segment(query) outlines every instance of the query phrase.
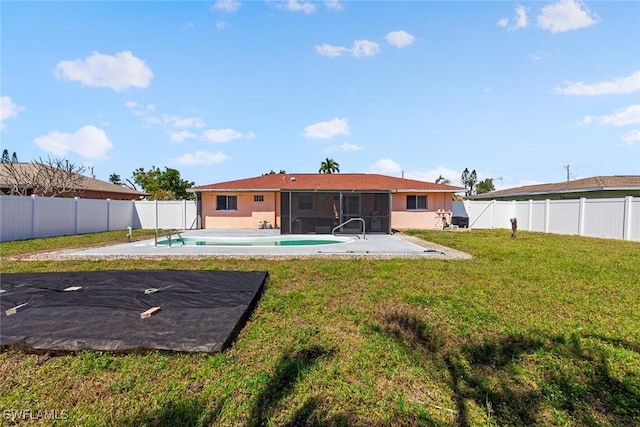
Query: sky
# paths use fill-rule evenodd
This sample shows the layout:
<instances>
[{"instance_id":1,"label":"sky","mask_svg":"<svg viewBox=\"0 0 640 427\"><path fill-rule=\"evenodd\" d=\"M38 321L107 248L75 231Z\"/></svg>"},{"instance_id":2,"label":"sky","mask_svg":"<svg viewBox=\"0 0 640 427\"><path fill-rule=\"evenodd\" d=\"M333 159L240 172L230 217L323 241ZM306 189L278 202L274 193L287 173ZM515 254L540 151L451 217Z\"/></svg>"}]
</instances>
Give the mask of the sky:
<instances>
[{"instance_id":1,"label":"sky","mask_svg":"<svg viewBox=\"0 0 640 427\"><path fill-rule=\"evenodd\" d=\"M43 1L1 1L1 20L0 131L2 146L21 161L63 157L105 182L113 173L125 180L138 168L177 168L182 178L199 185L258 176L268 172L317 173L324 159L337 161L341 173L376 173L433 182L441 176L460 187L463 169L476 170L479 181L492 177L496 190L531 184L556 182L602 175L639 175L640 167L640 1L302 1Z\"/></svg>"}]
</instances>

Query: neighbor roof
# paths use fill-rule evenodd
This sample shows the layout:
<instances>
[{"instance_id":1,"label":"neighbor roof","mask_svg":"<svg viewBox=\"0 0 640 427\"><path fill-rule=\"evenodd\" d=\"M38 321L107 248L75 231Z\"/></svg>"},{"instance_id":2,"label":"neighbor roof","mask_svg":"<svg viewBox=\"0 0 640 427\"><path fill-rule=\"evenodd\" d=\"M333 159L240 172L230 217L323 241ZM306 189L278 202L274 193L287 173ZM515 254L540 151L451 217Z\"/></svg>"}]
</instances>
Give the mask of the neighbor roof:
<instances>
[{"instance_id":1,"label":"neighbor roof","mask_svg":"<svg viewBox=\"0 0 640 427\"><path fill-rule=\"evenodd\" d=\"M455 192L464 191L462 187L440 184L375 174L354 173L319 174L297 173L289 174L275 174L192 187L187 191L198 192L223 191L281 191L285 190L304 191L329 191L352 190L362 191L433 192Z\"/></svg>"},{"instance_id":2,"label":"neighbor roof","mask_svg":"<svg viewBox=\"0 0 640 427\"><path fill-rule=\"evenodd\" d=\"M497 197L535 195L565 193L628 190L640 190L640 175L616 175L614 176L598 176L557 183L532 185L519 187L496 191L468 197L470 199L491 199Z\"/></svg>"},{"instance_id":3,"label":"neighbor roof","mask_svg":"<svg viewBox=\"0 0 640 427\"><path fill-rule=\"evenodd\" d=\"M115 193L135 196L138 197L148 195L145 193L141 192L119 185L89 177L83 175L79 175L81 178L81 186L76 190L83 191L91 191L109 193ZM12 163L20 175L27 174L43 166L33 163ZM0 188L6 188L10 186L7 165L0 163L1 167L0 168Z\"/></svg>"}]
</instances>

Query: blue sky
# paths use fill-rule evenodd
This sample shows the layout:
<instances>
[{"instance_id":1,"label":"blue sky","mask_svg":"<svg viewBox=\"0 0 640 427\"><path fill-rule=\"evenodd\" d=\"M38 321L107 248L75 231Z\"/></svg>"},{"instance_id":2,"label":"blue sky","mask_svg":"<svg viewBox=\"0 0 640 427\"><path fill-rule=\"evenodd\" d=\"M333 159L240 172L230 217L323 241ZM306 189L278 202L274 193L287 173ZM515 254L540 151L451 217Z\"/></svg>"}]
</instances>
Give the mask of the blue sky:
<instances>
[{"instance_id":1,"label":"blue sky","mask_svg":"<svg viewBox=\"0 0 640 427\"><path fill-rule=\"evenodd\" d=\"M261 175L271 170L314 174L327 156L339 163L341 172L373 172L434 182L440 174L458 186L463 169L476 169L479 179L493 178L496 189L566 180L567 164L572 179L599 175L640 174L640 1L581 2L572 0L523 2L497 1L240 1L178 2L120 1L64 2L1 1L1 147L17 154L20 161L59 156L92 168L96 178L107 180L112 172L129 179L136 168L172 167L197 185Z\"/></svg>"}]
</instances>

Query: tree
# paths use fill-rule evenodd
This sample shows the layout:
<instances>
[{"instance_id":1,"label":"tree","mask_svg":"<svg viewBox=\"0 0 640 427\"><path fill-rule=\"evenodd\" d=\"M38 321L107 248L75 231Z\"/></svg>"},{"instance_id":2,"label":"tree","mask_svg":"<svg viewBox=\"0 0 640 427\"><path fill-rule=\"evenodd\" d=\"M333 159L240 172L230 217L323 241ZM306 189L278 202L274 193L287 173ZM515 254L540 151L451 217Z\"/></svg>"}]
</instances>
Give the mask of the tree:
<instances>
[{"instance_id":1,"label":"tree","mask_svg":"<svg viewBox=\"0 0 640 427\"><path fill-rule=\"evenodd\" d=\"M112 173L109 177L109 182L114 183L112 184L123 186L124 184L121 179L120 175L115 173Z\"/></svg>"},{"instance_id":2,"label":"tree","mask_svg":"<svg viewBox=\"0 0 640 427\"><path fill-rule=\"evenodd\" d=\"M7 149L4 149L2 153L1 159L0 162L3 163L16 163L18 162L18 158L16 152L13 152L13 153L10 159L9 157L9 153Z\"/></svg>"},{"instance_id":3,"label":"tree","mask_svg":"<svg viewBox=\"0 0 640 427\"><path fill-rule=\"evenodd\" d=\"M482 194L490 192L495 190L495 188L493 182L493 178L488 178L483 181L477 184L476 189L476 194Z\"/></svg>"},{"instance_id":4,"label":"tree","mask_svg":"<svg viewBox=\"0 0 640 427\"><path fill-rule=\"evenodd\" d=\"M477 182L477 174L474 168L473 172L469 172L468 168L464 168L466 169L462 172L461 179L462 184L465 186L465 195L468 196L475 194L474 189Z\"/></svg>"},{"instance_id":5,"label":"tree","mask_svg":"<svg viewBox=\"0 0 640 427\"><path fill-rule=\"evenodd\" d=\"M436 184L441 184L446 185L450 184L450 180L446 178L444 178L441 174L435 181Z\"/></svg>"},{"instance_id":6,"label":"tree","mask_svg":"<svg viewBox=\"0 0 640 427\"><path fill-rule=\"evenodd\" d=\"M286 174L286 171L284 170L280 170L279 172L275 172L273 169L269 171L271 172L265 173L263 173L262 176L277 174Z\"/></svg>"},{"instance_id":7,"label":"tree","mask_svg":"<svg viewBox=\"0 0 640 427\"><path fill-rule=\"evenodd\" d=\"M133 173L133 181L142 188L144 192L149 193L151 199L160 200L181 200L194 199L196 194L187 192L186 189L193 186L194 182L187 181L182 179L179 171L174 169L165 167L164 172L153 165L149 172L142 168L136 169Z\"/></svg>"},{"instance_id":8,"label":"tree","mask_svg":"<svg viewBox=\"0 0 640 427\"><path fill-rule=\"evenodd\" d=\"M325 160L321 162L321 166L319 170L319 173L330 174L335 173L339 173L340 172L339 168L339 164L334 160L329 158L326 158Z\"/></svg>"},{"instance_id":9,"label":"tree","mask_svg":"<svg viewBox=\"0 0 640 427\"><path fill-rule=\"evenodd\" d=\"M39 158L33 161L31 165L14 162L4 163L10 195L27 195L48 196L52 197L82 192L82 186L85 177L81 174L86 170L84 166L76 165L63 158L53 158L49 157L45 159Z\"/></svg>"}]
</instances>

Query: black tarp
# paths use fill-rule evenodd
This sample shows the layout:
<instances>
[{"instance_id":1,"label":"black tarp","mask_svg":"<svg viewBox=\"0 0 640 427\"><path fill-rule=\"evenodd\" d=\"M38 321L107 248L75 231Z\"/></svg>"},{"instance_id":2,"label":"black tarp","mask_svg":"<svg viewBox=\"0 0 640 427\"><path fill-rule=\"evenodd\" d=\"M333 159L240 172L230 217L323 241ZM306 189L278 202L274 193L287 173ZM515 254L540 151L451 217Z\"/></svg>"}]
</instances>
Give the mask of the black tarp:
<instances>
[{"instance_id":1,"label":"black tarp","mask_svg":"<svg viewBox=\"0 0 640 427\"><path fill-rule=\"evenodd\" d=\"M0 347L18 347L26 350L58 352L88 350L123 352L158 350L189 352L218 352L231 345L255 307L269 278L268 272L154 270L108 271L39 273L6 273L0 275ZM152 317L143 319L140 314L153 307L161 307ZM8 316L6 311L27 303L14 314ZM78 290L64 290L78 286Z\"/></svg>"}]
</instances>

